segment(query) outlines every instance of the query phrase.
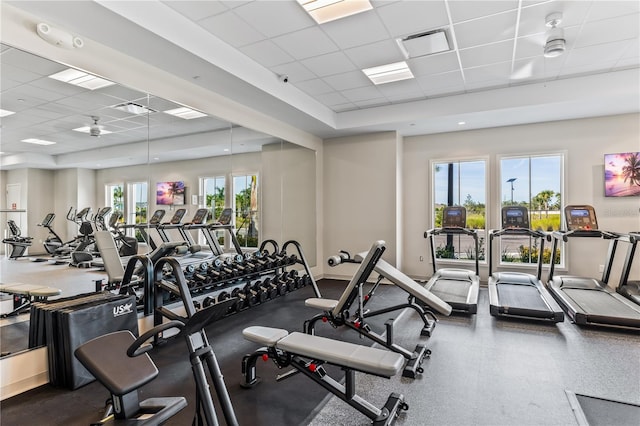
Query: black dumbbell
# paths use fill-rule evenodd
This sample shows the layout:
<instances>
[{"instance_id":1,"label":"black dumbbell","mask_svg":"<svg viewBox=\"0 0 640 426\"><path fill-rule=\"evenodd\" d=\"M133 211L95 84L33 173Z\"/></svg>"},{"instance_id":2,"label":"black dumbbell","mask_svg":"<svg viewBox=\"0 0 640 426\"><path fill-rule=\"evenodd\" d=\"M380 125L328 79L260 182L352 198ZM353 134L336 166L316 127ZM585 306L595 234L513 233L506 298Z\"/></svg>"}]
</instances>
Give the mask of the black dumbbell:
<instances>
[{"instance_id":1,"label":"black dumbbell","mask_svg":"<svg viewBox=\"0 0 640 426\"><path fill-rule=\"evenodd\" d=\"M243 309L250 307L248 299L247 295L239 288L234 288L231 293L231 297L237 298L236 302L233 306L234 312L239 312Z\"/></svg>"},{"instance_id":2,"label":"black dumbbell","mask_svg":"<svg viewBox=\"0 0 640 426\"><path fill-rule=\"evenodd\" d=\"M203 308L207 308L215 304L216 302L216 298L211 296L208 296L204 298L202 304Z\"/></svg>"}]
</instances>

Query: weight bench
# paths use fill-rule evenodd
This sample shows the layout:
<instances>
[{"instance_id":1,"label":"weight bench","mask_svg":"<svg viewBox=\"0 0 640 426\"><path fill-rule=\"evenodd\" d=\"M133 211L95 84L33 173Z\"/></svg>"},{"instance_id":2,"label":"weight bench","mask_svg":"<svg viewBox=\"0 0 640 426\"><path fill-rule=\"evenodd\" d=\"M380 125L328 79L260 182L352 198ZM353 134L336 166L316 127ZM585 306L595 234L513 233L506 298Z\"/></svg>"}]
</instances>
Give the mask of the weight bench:
<instances>
[{"instance_id":1,"label":"weight bench","mask_svg":"<svg viewBox=\"0 0 640 426\"><path fill-rule=\"evenodd\" d=\"M12 315L16 315L29 308L30 308L32 302L40 301L44 301L51 296L57 296L61 294L61 290L53 287L39 285L19 283L12 283L8 284L0 284L0 292L13 295L13 310L9 313L0 315L4 317Z\"/></svg>"},{"instance_id":2,"label":"weight bench","mask_svg":"<svg viewBox=\"0 0 640 426\"><path fill-rule=\"evenodd\" d=\"M279 368L291 366L295 369L277 379L281 380L299 372L305 375L371 419L374 425L391 425L402 410L407 410L408 406L404 401L404 396L397 393L391 393L383 407L379 409L355 393L355 371L388 378L398 374L404 362L402 355L388 351L354 344L298 332L289 333L284 329L256 326L243 329L243 336L248 340L265 346L244 357L242 361L242 371L245 379L241 386L248 389L260 382L256 374L256 362L258 358L266 359L271 358ZM328 375L323 366L325 363L341 367L345 372L345 384L343 385Z\"/></svg>"},{"instance_id":3,"label":"weight bench","mask_svg":"<svg viewBox=\"0 0 640 426\"><path fill-rule=\"evenodd\" d=\"M146 353L133 357L128 356L128 350L136 340L134 336L129 330L115 332L100 336L85 343L75 350L75 355L78 359L97 380L105 386L111 395L111 404L107 408L105 416L98 424L155 425L162 424L185 407L187 403L185 397L172 397L150 398L140 402L138 396L138 389L153 380L158 375L158 371L154 363Z\"/></svg>"},{"instance_id":4,"label":"weight bench","mask_svg":"<svg viewBox=\"0 0 640 426\"><path fill-rule=\"evenodd\" d=\"M341 263L359 263L360 267L347 286L339 300L319 298L310 298L305 301L305 305L311 307L319 309L323 312L304 322L304 331L309 334L314 334L316 321L328 322L333 326L347 326L360 334L389 349L400 354L408 361L403 373L404 377L415 378L417 373L423 373L421 365L425 357L430 355L431 351L422 345L418 345L411 351L393 342L393 319L385 322L386 332L386 338L372 331L365 319L375 316L408 308L415 310L420 316L424 324L420 335L430 336L437 320L434 314L430 311L425 309L420 303L432 308L443 315L450 315L451 307L407 276L380 258L385 249L385 241L376 241L368 252L360 253L353 260L347 252L341 252L341 256L332 256L329 260L329 265L334 266ZM383 277L388 279L409 295L406 303L396 305L374 311L365 311L365 306L371 299L380 283ZM363 287L373 270L379 274L378 280L367 294L363 295ZM359 305L355 307L355 313L352 317L349 311L357 299ZM433 318L432 323L427 319L427 315Z\"/></svg>"}]
</instances>

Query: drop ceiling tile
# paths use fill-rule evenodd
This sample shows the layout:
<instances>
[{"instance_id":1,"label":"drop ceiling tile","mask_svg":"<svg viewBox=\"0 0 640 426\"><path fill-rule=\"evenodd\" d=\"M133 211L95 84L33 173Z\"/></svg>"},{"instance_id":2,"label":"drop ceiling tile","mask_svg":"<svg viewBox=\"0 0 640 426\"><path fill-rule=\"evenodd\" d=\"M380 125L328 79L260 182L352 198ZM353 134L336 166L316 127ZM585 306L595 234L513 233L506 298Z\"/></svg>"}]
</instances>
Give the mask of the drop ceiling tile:
<instances>
[{"instance_id":1,"label":"drop ceiling tile","mask_svg":"<svg viewBox=\"0 0 640 426\"><path fill-rule=\"evenodd\" d=\"M584 24L578 37L575 42L575 47L578 48L599 44L631 39L639 37L640 31L640 14L635 14L597 21Z\"/></svg>"},{"instance_id":2,"label":"drop ceiling tile","mask_svg":"<svg viewBox=\"0 0 640 426\"><path fill-rule=\"evenodd\" d=\"M391 40L387 40L378 42L345 50L344 52L355 65L357 67L361 69L392 63L405 60L403 55L395 42Z\"/></svg>"},{"instance_id":3,"label":"drop ceiling tile","mask_svg":"<svg viewBox=\"0 0 640 426\"><path fill-rule=\"evenodd\" d=\"M42 77L29 83L30 85L46 90L58 93L64 96L74 96L80 93L83 93L87 91L87 89L77 86L70 84L64 83L60 81L46 77Z\"/></svg>"},{"instance_id":4,"label":"drop ceiling tile","mask_svg":"<svg viewBox=\"0 0 640 426\"><path fill-rule=\"evenodd\" d=\"M627 1L623 0L614 1L611 0L607 1L596 1L592 2L587 21L593 21L621 16L628 14L636 13L640 12L640 2L636 1Z\"/></svg>"},{"instance_id":5,"label":"drop ceiling tile","mask_svg":"<svg viewBox=\"0 0 640 426\"><path fill-rule=\"evenodd\" d=\"M42 75L24 69L13 65L4 61L4 57L1 57L0 64L2 68L2 75L3 79L5 78L22 83L28 83L35 80L42 78ZM4 90L4 87L1 88Z\"/></svg>"},{"instance_id":6,"label":"drop ceiling tile","mask_svg":"<svg viewBox=\"0 0 640 426\"><path fill-rule=\"evenodd\" d=\"M411 58L407 60L409 67L415 76L434 74L451 71L458 69L459 65L457 56L455 52L446 52L439 54L431 55L415 58Z\"/></svg>"},{"instance_id":7,"label":"drop ceiling tile","mask_svg":"<svg viewBox=\"0 0 640 426\"><path fill-rule=\"evenodd\" d=\"M625 59L635 59L637 60L640 56L640 39L633 39L635 40L630 40L626 50L622 57Z\"/></svg>"},{"instance_id":8,"label":"drop ceiling tile","mask_svg":"<svg viewBox=\"0 0 640 426\"><path fill-rule=\"evenodd\" d=\"M316 100L330 107L332 106L345 104L349 101L338 92L332 92L330 93L323 94L316 96Z\"/></svg>"},{"instance_id":9,"label":"drop ceiling tile","mask_svg":"<svg viewBox=\"0 0 640 426\"><path fill-rule=\"evenodd\" d=\"M464 90L464 81L462 77L462 73L459 71L453 71L453 72L417 77L416 80L421 87L424 93L428 96L438 95L449 92L456 92Z\"/></svg>"},{"instance_id":10,"label":"drop ceiling tile","mask_svg":"<svg viewBox=\"0 0 640 426\"><path fill-rule=\"evenodd\" d=\"M196 21L215 15L222 13L229 9L221 2L209 1L203 1L179 0L177 1L170 0L161 2L190 19Z\"/></svg>"},{"instance_id":11,"label":"drop ceiling tile","mask_svg":"<svg viewBox=\"0 0 640 426\"><path fill-rule=\"evenodd\" d=\"M300 61L304 66L311 70L320 77L343 73L357 69L345 54L341 52L335 52L306 59Z\"/></svg>"},{"instance_id":12,"label":"drop ceiling tile","mask_svg":"<svg viewBox=\"0 0 640 426\"><path fill-rule=\"evenodd\" d=\"M361 101L357 101L353 103L359 108L369 108L382 106L389 105L391 102L385 98L376 98L374 99L370 99Z\"/></svg>"},{"instance_id":13,"label":"drop ceiling tile","mask_svg":"<svg viewBox=\"0 0 640 426\"><path fill-rule=\"evenodd\" d=\"M343 90L350 89L367 86L371 84L370 80L367 78L361 70L360 70L324 77L323 80L336 90L340 91Z\"/></svg>"},{"instance_id":14,"label":"drop ceiling tile","mask_svg":"<svg viewBox=\"0 0 640 426\"><path fill-rule=\"evenodd\" d=\"M465 83L465 92L477 92L487 90L496 90L502 88L509 87L509 79L495 79L493 80L488 80L477 82L469 82Z\"/></svg>"},{"instance_id":15,"label":"drop ceiling tile","mask_svg":"<svg viewBox=\"0 0 640 426\"><path fill-rule=\"evenodd\" d=\"M220 3L221 3L230 9L233 9L244 5L254 0L221 0Z\"/></svg>"},{"instance_id":16,"label":"drop ceiling tile","mask_svg":"<svg viewBox=\"0 0 640 426\"><path fill-rule=\"evenodd\" d=\"M319 27L311 27L296 32L277 37L272 40L281 48L297 60L299 60L321 55L339 50L337 46L331 40Z\"/></svg>"},{"instance_id":17,"label":"drop ceiling tile","mask_svg":"<svg viewBox=\"0 0 640 426\"><path fill-rule=\"evenodd\" d=\"M332 92L335 90L321 79L317 79L309 80L301 82L296 84L296 87L312 96Z\"/></svg>"},{"instance_id":18,"label":"drop ceiling tile","mask_svg":"<svg viewBox=\"0 0 640 426\"><path fill-rule=\"evenodd\" d=\"M240 48L242 52L266 68L279 65L293 61L293 58L270 40L265 40Z\"/></svg>"},{"instance_id":19,"label":"drop ceiling tile","mask_svg":"<svg viewBox=\"0 0 640 426\"><path fill-rule=\"evenodd\" d=\"M546 38L545 33L536 34L516 39L516 47L515 58L519 59L538 56L542 56L544 51L544 46Z\"/></svg>"},{"instance_id":20,"label":"drop ceiling tile","mask_svg":"<svg viewBox=\"0 0 640 426\"><path fill-rule=\"evenodd\" d=\"M336 105L331 108L335 113L350 111L358 108L357 107L356 105L352 103L344 103L346 104Z\"/></svg>"},{"instance_id":21,"label":"drop ceiling tile","mask_svg":"<svg viewBox=\"0 0 640 426\"><path fill-rule=\"evenodd\" d=\"M340 93L352 102L357 102L361 101L374 99L383 97L379 90L373 86L365 87L345 90Z\"/></svg>"},{"instance_id":22,"label":"drop ceiling tile","mask_svg":"<svg viewBox=\"0 0 640 426\"><path fill-rule=\"evenodd\" d=\"M603 63L620 60L621 59L627 48L629 41L619 41L617 42L607 43L574 49L569 52L564 66L569 68L584 67L594 64L597 68L597 63ZM594 62L594 58L598 58L598 60Z\"/></svg>"},{"instance_id":23,"label":"drop ceiling tile","mask_svg":"<svg viewBox=\"0 0 640 426\"><path fill-rule=\"evenodd\" d=\"M392 37L399 37L443 27L449 24L444 1L440 0L432 1L415 1L397 2L382 6L376 9L377 14L378 14Z\"/></svg>"},{"instance_id":24,"label":"drop ceiling tile","mask_svg":"<svg viewBox=\"0 0 640 426\"><path fill-rule=\"evenodd\" d=\"M303 81L312 79L317 77L314 73L297 61L283 64L277 66L271 67L271 71L279 75L288 75L290 83L295 83Z\"/></svg>"},{"instance_id":25,"label":"drop ceiling tile","mask_svg":"<svg viewBox=\"0 0 640 426\"><path fill-rule=\"evenodd\" d=\"M351 16L347 19L340 19L323 24L322 28L327 35L342 49L346 49L382 40L389 39L389 34L379 17L373 10L371 10Z\"/></svg>"},{"instance_id":26,"label":"drop ceiling tile","mask_svg":"<svg viewBox=\"0 0 640 426\"><path fill-rule=\"evenodd\" d=\"M422 94L422 90L418 82L414 79L408 79L391 83L378 85L377 88L385 97L389 98L389 97L402 95L408 98L413 97L417 92L420 96Z\"/></svg>"},{"instance_id":27,"label":"drop ceiling tile","mask_svg":"<svg viewBox=\"0 0 640 426\"><path fill-rule=\"evenodd\" d=\"M608 71L612 69L617 65L617 61L602 61L597 63L589 62L584 62L579 65L573 66L564 66L558 76L566 76L588 74L593 72Z\"/></svg>"},{"instance_id":28,"label":"drop ceiling tile","mask_svg":"<svg viewBox=\"0 0 640 426\"><path fill-rule=\"evenodd\" d=\"M461 62L463 68L468 68L490 64L500 62L510 61L512 59L513 49L513 40L507 40L499 42L465 49L460 49L459 53Z\"/></svg>"},{"instance_id":29,"label":"drop ceiling tile","mask_svg":"<svg viewBox=\"0 0 640 426\"><path fill-rule=\"evenodd\" d=\"M296 1L254 1L238 7L234 9L235 13L252 27L269 38L292 32L315 25L315 22Z\"/></svg>"},{"instance_id":30,"label":"drop ceiling tile","mask_svg":"<svg viewBox=\"0 0 640 426\"><path fill-rule=\"evenodd\" d=\"M502 63L494 64L490 65L464 69L465 83L472 84L483 82L491 82L492 84L496 80L502 80L507 85L511 72L511 66L510 62L504 62Z\"/></svg>"},{"instance_id":31,"label":"drop ceiling tile","mask_svg":"<svg viewBox=\"0 0 640 426\"><path fill-rule=\"evenodd\" d=\"M448 3L452 21L456 23L482 17L516 9L518 8L518 0L512 0L482 1L473 0L457 1L449 1Z\"/></svg>"},{"instance_id":32,"label":"drop ceiling tile","mask_svg":"<svg viewBox=\"0 0 640 426\"><path fill-rule=\"evenodd\" d=\"M37 74L42 77L54 74L69 67L58 63L35 55L28 55L17 49L11 48L2 52L0 62L2 65L2 70L4 73L4 66L9 65L28 71L28 74Z\"/></svg>"},{"instance_id":33,"label":"drop ceiling tile","mask_svg":"<svg viewBox=\"0 0 640 426\"><path fill-rule=\"evenodd\" d=\"M424 100L426 99L426 95L421 92L415 92L410 95L404 94L396 95L392 95L387 97L388 101L394 104L400 104L408 102L412 102Z\"/></svg>"},{"instance_id":34,"label":"drop ceiling tile","mask_svg":"<svg viewBox=\"0 0 640 426\"><path fill-rule=\"evenodd\" d=\"M198 22L200 26L228 44L234 47L238 48L264 39L264 36L241 19L231 11L230 11L204 19Z\"/></svg>"},{"instance_id":35,"label":"drop ceiling tile","mask_svg":"<svg viewBox=\"0 0 640 426\"><path fill-rule=\"evenodd\" d=\"M516 18L517 14L513 11L461 23L454 25L456 39L458 48L461 49L505 40L514 37L515 33Z\"/></svg>"}]
</instances>

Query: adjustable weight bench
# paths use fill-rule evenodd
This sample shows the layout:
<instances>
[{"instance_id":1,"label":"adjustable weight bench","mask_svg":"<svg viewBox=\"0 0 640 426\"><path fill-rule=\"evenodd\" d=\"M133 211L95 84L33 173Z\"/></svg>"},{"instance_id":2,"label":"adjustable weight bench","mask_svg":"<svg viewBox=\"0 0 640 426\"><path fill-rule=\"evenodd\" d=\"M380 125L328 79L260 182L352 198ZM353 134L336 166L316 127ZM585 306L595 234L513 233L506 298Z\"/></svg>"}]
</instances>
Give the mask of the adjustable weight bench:
<instances>
[{"instance_id":1,"label":"adjustable weight bench","mask_svg":"<svg viewBox=\"0 0 640 426\"><path fill-rule=\"evenodd\" d=\"M333 326L347 326L360 334L389 349L400 354L408 361L403 373L404 377L415 378L417 373L423 373L421 365L425 357L432 353L424 345L418 345L411 351L393 342L393 319L385 322L386 332L386 338L372 331L365 319L375 316L408 308L415 310L420 316L424 324L420 335L430 336L437 320L432 312L424 308L421 304L432 308L443 315L450 315L451 307L400 271L380 258L385 249L385 241L376 241L368 252L360 253L353 259L344 251L340 257L334 256L329 259L329 265L334 266L341 263L359 263L360 267L347 286L339 300L319 298L310 298L305 301L305 305L311 307L319 309L323 312L304 322L304 331L309 334L314 334L316 321L328 322ZM407 303L399 304L373 311L365 311L365 306L371 299L382 278L388 279L409 295ZM366 295L362 295L362 287L374 270L381 276L373 287ZM349 311L357 299L359 305L354 308L355 313L352 317ZM431 323L427 318L427 314L433 318Z\"/></svg>"},{"instance_id":2,"label":"adjustable weight bench","mask_svg":"<svg viewBox=\"0 0 640 426\"><path fill-rule=\"evenodd\" d=\"M61 294L61 290L59 289L47 286L21 283L10 283L8 284L0 284L0 292L13 295L13 310L6 314L2 314L3 317L18 314L21 312L30 308L32 302L40 301L44 301L51 296L57 296Z\"/></svg>"},{"instance_id":3,"label":"adjustable weight bench","mask_svg":"<svg viewBox=\"0 0 640 426\"><path fill-rule=\"evenodd\" d=\"M407 410L408 406L404 401L404 395L392 392L381 409L374 406L355 393L355 371L390 378L399 372L404 362L403 357L396 353L298 332L289 333L284 329L256 326L243 329L243 336L248 340L265 346L243 358L242 369L245 381L240 385L245 388L251 388L260 382L256 374L256 362L258 358L266 359L271 358L279 368L293 366L293 373L302 373L371 419L374 425L391 425L402 410ZM345 384L343 385L328 375L323 366L325 363L341 367L345 372ZM277 380L288 378L292 374L286 374Z\"/></svg>"}]
</instances>

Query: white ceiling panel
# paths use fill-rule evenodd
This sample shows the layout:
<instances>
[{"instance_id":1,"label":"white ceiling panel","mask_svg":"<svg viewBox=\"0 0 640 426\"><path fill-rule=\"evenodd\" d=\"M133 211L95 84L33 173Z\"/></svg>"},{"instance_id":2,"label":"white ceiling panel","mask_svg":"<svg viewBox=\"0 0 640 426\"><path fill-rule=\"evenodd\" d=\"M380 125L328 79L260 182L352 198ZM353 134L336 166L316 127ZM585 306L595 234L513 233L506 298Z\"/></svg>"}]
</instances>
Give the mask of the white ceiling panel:
<instances>
[{"instance_id":1,"label":"white ceiling panel","mask_svg":"<svg viewBox=\"0 0 640 426\"><path fill-rule=\"evenodd\" d=\"M396 97L399 95L403 95L408 98L421 97L423 96L421 87L415 79L408 79L388 84L382 84L377 86L377 89L386 97Z\"/></svg>"},{"instance_id":2,"label":"white ceiling panel","mask_svg":"<svg viewBox=\"0 0 640 426\"><path fill-rule=\"evenodd\" d=\"M454 71L440 74L430 75L415 78L427 96L435 96L450 92L457 93L465 90L463 77L461 71Z\"/></svg>"},{"instance_id":3,"label":"white ceiling panel","mask_svg":"<svg viewBox=\"0 0 640 426\"><path fill-rule=\"evenodd\" d=\"M325 77L323 80L327 83L334 89L338 91L366 86L370 84L370 81L364 74L361 70L354 71L340 74Z\"/></svg>"},{"instance_id":4,"label":"white ceiling panel","mask_svg":"<svg viewBox=\"0 0 640 426\"><path fill-rule=\"evenodd\" d=\"M316 99L324 104L328 106L341 105L348 102L348 100L338 92L333 92L324 94L316 96Z\"/></svg>"},{"instance_id":5,"label":"white ceiling panel","mask_svg":"<svg viewBox=\"0 0 640 426\"><path fill-rule=\"evenodd\" d=\"M460 59L463 68L467 68L479 66L487 64L510 61L512 57L514 40L511 39L495 43L464 49L460 49Z\"/></svg>"},{"instance_id":6,"label":"white ceiling panel","mask_svg":"<svg viewBox=\"0 0 640 426\"><path fill-rule=\"evenodd\" d=\"M383 5L376 9L377 12L392 37L399 37L409 35L447 26L449 24L444 1L407 1L405 2L397 2Z\"/></svg>"},{"instance_id":7,"label":"white ceiling panel","mask_svg":"<svg viewBox=\"0 0 640 426\"><path fill-rule=\"evenodd\" d=\"M592 57L598 57L600 62L614 62L620 59L625 51L630 42L628 41L618 41L620 42L606 43L579 48L571 50L564 65L569 68L587 65L593 63Z\"/></svg>"},{"instance_id":8,"label":"white ceiling panel","mask_svg":"<svg viewBox=\"0 0 640 426\"><path fill-rule=\"evenodd\" d=\"M592 22L585 24L581 30L579 35L575 42L575 48L581 48L586 46L625 40L637 39L640 31L640 14L634 14Z\"/></svg>"},{"instance_id":9,"label":"white ceiling panel","mask_svg":"<svg viewBox=\"0 0 640 426\"><path fill-rule=\"evenodd\" d=\"M344 52L349 58L358 68L362 69L395 62L401 61L405 59L395 41L387 40L386 41L378 42L345 50Z\"/></svg>"},{"instance_id":10,"label":"white ceiling panel","mask_svg":"<svg viewBox=\"0 0 640 426\"><path fill-rule=\"evenodd\" d=\"M342 91L343 96L345 96L348 100L352 102L356 102L374 99L383 98L383 97L379 90L375 87L364 87L362 88L350 89Z\"/></svg>"},{"instance_id":11,"label":"white ceiling panel","mask_svg":"<svg viewBox=\"0 0 640 426\"><path fill-rule=\"evenodd\" d=\"M474 83L489 82L497 82L501 81L507 84L511 71L511 64L508 62L501 63L484 66L469 68L464 70L465 80L469 87L476 87Z\"/></svg>"},{"instance_id":12,"label":"white ceiling panel","mask_svg":"<svg viewBox=\"0 0 640 426\"><path fill-rule=\"evenodd\" d=\"M640 2L631 0L632 1L622 0L609 0L605 1L594 1L592 2L588 17L586 18L587 22L596 21L602 19L606 19L640 12Z\"/></svg>"},{"instance_id":13,"label":"white ceiling panel","mask_svg":"<svg viewBox=\"0 0 640 426\"><path fill-rule=\"evenodd\" d=\"M340 49L346 49L378 41L384 40L389 38L389 33L379 17L374 11L367 11L362 13L355 15L349 19L340 19L326 23L322 28L336 44Z\"/></svg>"},{"instance_id":14,"label":"white ceiling panel","mask_svg":"<svg viewBox=\"0 0 640 426\"><path fill-rule=\"evenodd\" d=\"M293 84L303 81L312 79L318 76L312 72L306 67L299 62L291 62L283 64L276 66L270 68L275 74L282 75L287 75L289 78L289 82Z\"/></svg>"},{"instance_id":15,"label":"white ceiling panel","mask_svg":"<svg viewBox=\"0 0 640 426\"><path fill-rule=\"evenodd\" d=\"M252 27L267 37L272 38L280 35L297 31L315 25L313 19L306 13L302 7L296 4L292 5L282 1L256 1L237 7L232 11L235 13Z\"/></svg>"},{"instance_id":16,"label":"white ceiling panel","mask_svg":"<svg viewBox=\"0 0 640 426\"><path fill-rule=\"evenodd\" d=\"M454 25L458 48L461 49L506 40L515 36L515 31L517 12L513 11L461 23Z\"/></svg>"},{"instance_id":17,"label":"white ceiling panel","mask_svg":"<svg viewBox=\"0 0 640 426\"><path fill-rule=\"evenodd\" d=\"M308 80L297 84L297 87L307 93L313 96L328 93L334 91L333 88L326 83L321 79L317 78L317 79Z\"/></svg>"},{"instance_id":18,"label":"white ceiling panel","mask_svg":"<svg viewBox=\"0 0 640 426\"><path fill-rule=\"evenodd\" d=\"M230 11L198 21L198 24L211 33L231 46L238 48L264 39L264 36L258 31L251 27L244 21L231 11Z\"/></svg>"},{"instance_id":19,"label":"white ceiling panel","mask_svg":"<svg viewBox=\"0 0 640 426\"><path fill-rule=\"evenodd\" d=\"M441 73L459 69L459 65L458 58L455 52L447 52L443 53L408 59L407 62L414 76L419 76Z\"/></svg>"},{"instance_id":20,"label":"white ceiling panel","mask_svg":"<svg viewBox=\"0 0 640 426\"><path fill-rule=\"evenodd\" d=\"M546 27L545 20L546 16L552 13L558 12L562 13L562 22L559 27L566 28L582 24L588 13L591 7L592 1L580 1L570 0L568 1L546 1L530 7L523 8L521 11L521 17L519 27L518 36L525 36L547 31L549 27Z\"/></svg>"},{"instance_id":21,"label":"white ceiling panel","mask_svg":"<svg viewBox=\"0 0 640 426\"><path fill-rule=\"evenodd\" d=\"M193 21L197 21L208 17L222 13L229 9L221 2L195 0L197 1L185 0L166 0L162 2L174 9Z\"/></svg>"},{"instance_id":22,"label":"white ceiling panel","mask_svg":"<svg viewBox=\"0 0 640 426\"><path fill-rule=\"evenodd\" d=\"M465 1L457 0L455 1L449 1L448 3L452 21L456 23L507 11L517 9L518 5L518 0L503 0L485 1L467 0Z\"/></svg>"},{"instance_id":23,"label":"white ceiling panel","mask_svg":"<svg viewBox=\"0 0 640 426\"><path fill-rule=\"evenodd\" d=\"M328 54L306 59L301 61L302 65L314 70L314 73L321 77L348 72L356 69L353 63L343 52L334 52Z\"/></svg>"},{"instance_id":24,"label":"white ceiling panel","mask_svg":"<svg viewBox=\"0 0 640 426\"><path fill-rule=\"evenodd\" d=\"M332 52L339 50L333 41L318 27L311 27L299 31L274 38L273 41L284 50L296 59L300 60Z\"/></svg>"},{"instance_id":25,"label":"white ceiling panel","mask_svg":"<svg viewBox=\"0 0 640 426\"><path fill-rule=\"evenodd\" d=\"M375 98L373 99L369 99L360 101L356 101L355 100L354 105L359 108L365 108L382 106L390 104L390 102L385 98Z\"/></svg>"},{"instance_id":26,"label":"white ceiling panel","mask_svg":"<svg viewBox=\"0 0 640 426\"><path fill-rule=\"evenodd\" d=\"M257 62L263 64L266 68L279 65L293 61L292 57L270 40L264 40L239 48L242 52Z\"/></svg>"}]
</instances>

